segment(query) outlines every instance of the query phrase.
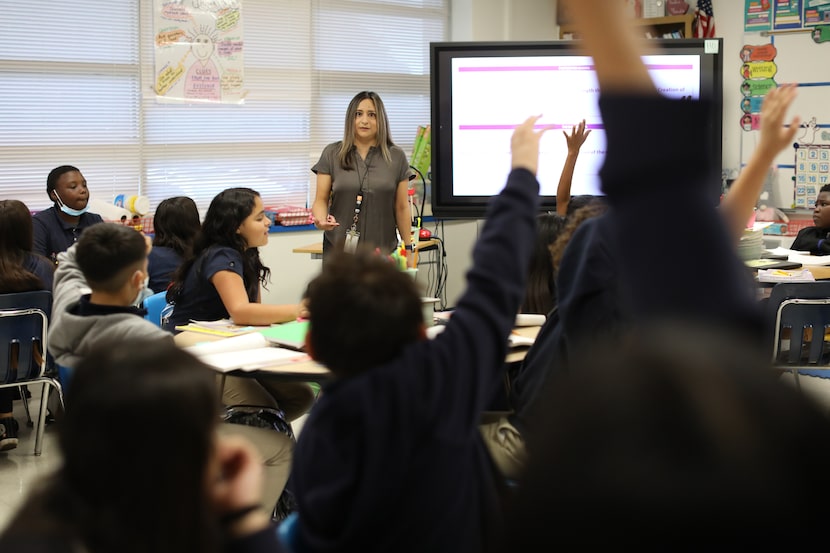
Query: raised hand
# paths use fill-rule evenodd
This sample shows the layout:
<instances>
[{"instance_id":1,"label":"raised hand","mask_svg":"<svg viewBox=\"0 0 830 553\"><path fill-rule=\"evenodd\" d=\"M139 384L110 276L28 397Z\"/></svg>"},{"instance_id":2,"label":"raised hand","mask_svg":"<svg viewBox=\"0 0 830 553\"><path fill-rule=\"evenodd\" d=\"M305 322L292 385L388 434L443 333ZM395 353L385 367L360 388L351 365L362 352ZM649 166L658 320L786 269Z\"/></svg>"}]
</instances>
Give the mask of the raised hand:
<instances>
[{"instance_id":1,"label":"raised hand","mask_svg":"<svg viewBox=\"0 0 830 553\"><path fill-rule=\"evenodd\" d=\"M547 126L538 131L535 130L535 125L541 115L531 116L515 129L511 139L512 162L511 167L514 169L522 168L526 169L535 175L538 168L539 146L542 135L551 127Z\"/></svg>"},{"instance_id":2,"label":"raised hand","mask_svg":"<svg viewBox=\"0 0 830 553\"><path fill-rule=\"evenodd\" d=\"M758 147L765 155L775 156L783 149L792 145L795 135L799 128L800 120L799 116L794 116L787 127L784 126L784 119L797 94L797 87L793 84L785 84L769 91L765 97L762 105L760 123L761 138Z\"/></svg>"},{"instance_id":3,"label":"raised hand","mask_svg":"<svg viewBox=\"0 0 830 553\"><path fill-rule=\"evenodd\" d=\"M565 131L563 131L566 141L569 153L578 153L591 131L589 128L586 132L586 122L584 118L577 126L571 128L570 135Z\"/></svg>"}]
</instances>

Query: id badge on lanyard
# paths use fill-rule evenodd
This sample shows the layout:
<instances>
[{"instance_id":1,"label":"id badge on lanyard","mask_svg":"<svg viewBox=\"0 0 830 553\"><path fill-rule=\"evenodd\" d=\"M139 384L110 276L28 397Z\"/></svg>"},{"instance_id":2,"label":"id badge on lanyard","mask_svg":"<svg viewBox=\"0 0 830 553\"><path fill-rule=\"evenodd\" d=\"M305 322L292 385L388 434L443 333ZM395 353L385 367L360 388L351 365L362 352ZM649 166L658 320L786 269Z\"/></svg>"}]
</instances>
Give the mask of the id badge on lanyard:
<instances>
[{"instance_id":1,"label":"id badge on lanyard","mask_svg":"<svg viewBox=\"0 0 830 553\"><path fill-rule=\"evenodd\" d=\"M354 253L356 250L359 241L360 233L353 227L346 232L344 247L344 251L347 253Z\"/></svg>"},{"instance_id":2,"label":"id badge on lanyard","mask_svg":"<svg viewBox=\"0 0 830 553\"><path fill-rule=\"evenodd\" d=\"M360 212L360 208L362 203L362 194L357 194L355 213L351 227L346 233L344 245L344 251L347 253L355 253L359 241L360 233L357 229L357 224Z\"/></svg>"}]
</instances>

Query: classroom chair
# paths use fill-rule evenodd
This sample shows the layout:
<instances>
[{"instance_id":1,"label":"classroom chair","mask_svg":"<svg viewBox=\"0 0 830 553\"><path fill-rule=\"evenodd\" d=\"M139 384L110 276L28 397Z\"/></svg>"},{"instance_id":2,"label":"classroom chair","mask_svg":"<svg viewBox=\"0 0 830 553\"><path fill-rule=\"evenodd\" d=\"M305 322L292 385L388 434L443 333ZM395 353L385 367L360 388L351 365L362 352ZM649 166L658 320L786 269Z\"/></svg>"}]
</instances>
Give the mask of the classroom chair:
<instances>
[{"instance_id":1,"label":"classroom chair","mask_svg":"<svg viewBox=\"0 0 830 553\"><path fill-rule=\"evenodd\" d=\"M298 528L299 516L296 511L287 516L277 527L277 536L281 546L288 553L299 553L301 549L299 545L299 526Z\"/></svg>"},{"instance_id":2,"label":"classroom chair","mask_svg":"<svg viewBox=\"0 0 830 553\"><path fill-rule=\"evenodd\" d=\"M767 307L767 317L772 335L772 363L775 368L792 372L798 391L800 388L799 375L817 376L823 378L830 378L830 343L827 339L826 334L830 325L830 282L811 282L807 283L779 283L772 290Z\"/></svg>"},{"instance_id":3,"label":"classroom chair","mask_svg":"<svg viewBox=\"0 0 830 553\"><path fill-rule=\"evenodd\" d=\"M39 383L43 384L40 411L38 418L34 453L38 457L42 452L42 442L47 414L47 408L50 386L57 391L61 408L64 404L62 389L58 381L46 375L48 320L51 310L52 295L50 291L38 291L4 294L0 294L0 388L17 387L22 385Z\"/></svg>"},{"instance_id":4,"label":"classroom chair","mask_svg":"<svg viewBox=\"0 0 830 553\"><path fill-rule=\"evenodd\" d=\"M155 294L144 299L143 307L148 311L144 318L160 327L162 327L165 308L167 307L166 294L166 290Z\"/></svg>"}]
</instances>

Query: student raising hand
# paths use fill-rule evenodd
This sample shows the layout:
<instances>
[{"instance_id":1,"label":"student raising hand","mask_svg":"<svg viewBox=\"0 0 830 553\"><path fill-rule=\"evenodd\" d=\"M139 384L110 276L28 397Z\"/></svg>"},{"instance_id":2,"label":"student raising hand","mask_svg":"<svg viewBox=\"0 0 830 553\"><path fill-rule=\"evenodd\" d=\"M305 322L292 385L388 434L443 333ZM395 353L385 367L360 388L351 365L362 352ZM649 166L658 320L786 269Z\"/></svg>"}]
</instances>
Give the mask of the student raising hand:
<instances>
[{"instance_id":1,"label":"student raising hand","mask_svg":"<svg viewBox=\"0 0 830 553\"><path fill-rule=\"evenodd\" d=\"M756 204L768 170L774 159L782 150L792 144L795 134L799 128L800 118L795 115L788 125L784 125L785 117L797 94L796 85L788 84L772 89L765 98L761 110L761 135L759 143L752 156L738 178L731 186L721 205L721 212L733 240L738 241Z\"/></svg>"},{"instance_id":2,"label":"student raising hand","mask_svg":"<svg viewBox=\"0 0 830 553\"><path fill-rule=\"evenodd\" d=\"M563 130L568 150L568 153L560 177L559 183L557 188L556 207L557 214L564 217L567 213L568 206L570 202L571 185L577 159L581 147L584 143L591 131L586 129L586 123L584 118L577 126L572 127L570 134Z\"/></svg>"},{"instance_id":3,"label":"student raising hand","mask_svg":"<svg viewBox=\"0 0 830 553\"><path fill-rule=\"evenodd\" d=\"M776 155L786 147L792 144L800 123L800 117L794 116L788 125L784 124L785 117L797 94L797 86L791 83L782 85L768 92L762 104L761 117L761 139L758 150L772 156Z\"/></svg>"},{"instance_id":4,"label":"student raising hand","mask_svg":"<svg viewBox=\"0 0 830 553\"><path fill-rule=\"evenodd\" d=\"M512 161L511 168L516 169L522 168L526 169L535 175L538 168L539 144L542 136L551 126L543 126L539 131L535 131L535 125L541 115L531 116L515 129L511 139Z\"/></svg>"}]
</instances>

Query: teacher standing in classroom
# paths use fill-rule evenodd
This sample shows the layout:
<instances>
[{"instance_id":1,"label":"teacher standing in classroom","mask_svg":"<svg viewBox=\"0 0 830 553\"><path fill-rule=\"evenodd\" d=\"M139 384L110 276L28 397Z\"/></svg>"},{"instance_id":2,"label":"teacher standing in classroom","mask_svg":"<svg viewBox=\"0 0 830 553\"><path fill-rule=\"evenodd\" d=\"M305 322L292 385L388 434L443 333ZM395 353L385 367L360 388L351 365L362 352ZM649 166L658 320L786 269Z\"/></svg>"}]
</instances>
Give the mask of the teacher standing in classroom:
<instances>
[{"instance_id":1,"label":"teacher standing in classroom","mask_svg":"<svg viewBox=\"0 0 830 553\"><path fill-rule=\"evenodd\" d=\"M387 255L398 247L397 230L408 251L407 261L410 268L414 263L414 244L411 237L411 214L407 195L409 166L405 153L391 140L387 115L382 100L375 92L362 91L352 99L347 109L343 140L327 145L323 151L319 160L311 169L317 176L317 192L312 208L315 227L324 230L323 249L323 263L331 251L342 248L352 252L357 246L377 248Z\"/></svg>"}]
</instances>

